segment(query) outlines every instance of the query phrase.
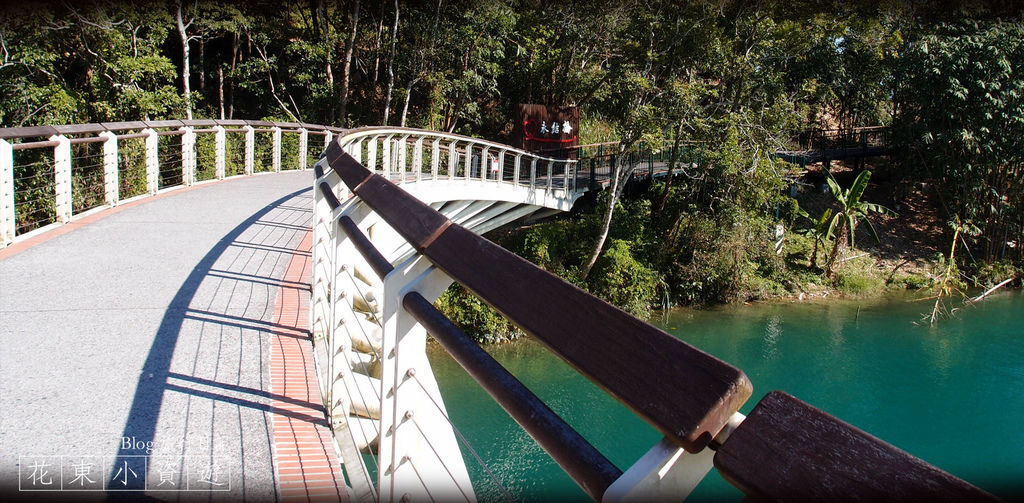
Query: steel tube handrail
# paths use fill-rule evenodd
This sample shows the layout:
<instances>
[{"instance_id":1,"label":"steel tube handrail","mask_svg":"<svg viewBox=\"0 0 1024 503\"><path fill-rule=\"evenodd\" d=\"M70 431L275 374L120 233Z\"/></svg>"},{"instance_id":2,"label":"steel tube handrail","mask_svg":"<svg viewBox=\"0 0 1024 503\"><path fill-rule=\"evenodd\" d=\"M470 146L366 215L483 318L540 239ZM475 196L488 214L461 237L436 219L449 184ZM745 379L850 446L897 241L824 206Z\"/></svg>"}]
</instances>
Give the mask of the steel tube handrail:
<instances>
[{"instance_id":1,"label":"steel tube handrail","mask_svg":"<svg viewBox=\"0 0 1024 503\"><path fill-rule=\"evenodd\" d=\"M419 293L411 292L403 297L402 305L495 400L566 472L588 494L599 502L605 491L623 473L617 467L491 356L482 349ZM355 247L382 280L394 268L372 244L347 215L339 218L339 226L352 241ZM332 211L341 205L327 182L319 182L318 187Z\"/></svg>"},{"instance_id":2,"label":"steel tube handrail","mask_svg":"<svg viewBox=\"0 0 1024 503\"><path fill-rule=\"evenodd\" d=\"M403 297L402 305L488 393L566 472L584 491L599 502L605 491L623 473L619 469L514 376L440 312L418 292L410 292Z\"/></svg>"},{"instance_id":3,"label":"steel tube handrail","mask_svg":"<svg viewBox=\"0 0 1024 503\"><path fill-rule=\"evenodd\" d=\"M414 134L420 137L438 138L470 143L476 146L487 147L536 158L540 160L560 163L575 164L575 160L560 159L544 157L521 149L514 148L504 144L472 137L450 133L443 133L412 128L390 127L364 127L346 131L344 136L338 138L342 145L349 143L353 140L373 136L379 136L389 134Z\"/></svg>"}]
</instances>

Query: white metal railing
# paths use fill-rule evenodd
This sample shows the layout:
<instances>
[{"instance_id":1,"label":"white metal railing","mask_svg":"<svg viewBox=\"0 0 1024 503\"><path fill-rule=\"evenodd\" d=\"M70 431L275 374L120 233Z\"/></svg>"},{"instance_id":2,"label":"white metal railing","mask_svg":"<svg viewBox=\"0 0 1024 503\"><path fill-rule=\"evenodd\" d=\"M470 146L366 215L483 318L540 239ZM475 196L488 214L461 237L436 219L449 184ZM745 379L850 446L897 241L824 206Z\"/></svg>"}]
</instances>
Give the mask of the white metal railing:
<instances>
[{"instance_id":1,"label":"white metal railing","mask_svg":"<svg viewBox=\"0 0 1024 503\"><path fill-rule=\"evenodd\" d=\"M396 501L404 498L476 501L459 446L459 440L472 451L464 438L457 439L425 353L426 331L399 305L400 293L414 286L434 301L452 281L423 258L414 256L381 278L355 250L352 238L338 228L343 217L372 235L378 245L398 237L353 199L333 210L320 190L315 190L311 324L315 344L324 347L316 352L319 381L335 436L356 501ZM574 199L576 191L576 161L542 157L504 145L475 138L415 129L370 127L349 131L335 140L346 151L386 178L401 184L438 181L447 184L470 184L478 188L520 188L541 192L557 199ZM318 183L327 182L343 199L348 190L323 159L318 165ZM484 212L482 217L502 222L534 212L535 206L523 210Z\"/></svg>"},{"instance_id":2,"label":"white metal railing","mask_svg":"<svg viewBox=\"0 0 1024 503\"><path fill-rule=\"evenodd\" d=\"M83 216L139 198L203 182L284 169L306 169L310 164L309 135L322 136L324 148L343 129L313 124L233 120L195 120L191 121L151 121L66 125L0 129L0 247L4 247Z\"/></svg>"},{"instance_id":3,"label":"white metal railing","mask_svg":"<svg viewBox=\"0 0 1024 503\"><path fill-rule=\"evenodd\" d=\"M532 189L542 189L567 195L579 192L578 185L577 160L561 159L541 156L495 142L459 135L431 131L403 128L369 127L348 131L339 141L343 149L368 168L399 184L413 181L436 180L456 180L488 182L526 186Z\"/></svg>"},{"instance_id":4,"label":"white metal railing","mask_svg":"<svg viewBox=\"0 0 1024 503\"><path fill-rule=\"evenodd\" d=\"M426 330L401 303L410 291L432 303L453 281L421 254L388 253L400 238L384 219L360 200L324 159L317 163L314 187L314 232L311 322L321 386L338 449L343 458L355 501L475 501L476 497L460 447L460 440L473 459L491 472L450 421L425 353ZM572 199L587 187L576 188L576 160L545 158L493 142L443 133L397 128L365 128L347 132L336 140L341 149L369 169L415 193L420 182L443 182L435 189L442 192L467 183L483 195L491 185L527 191L519 197L536 201L545 193ZM590 493L606 501L683 499L711 468L712 451L690 454L666 439L655 447L609 486ZM509 497L508 491L491 475L501 494ZM367 260L365 253L377 256Z\"/></svg>"}]
</instances>

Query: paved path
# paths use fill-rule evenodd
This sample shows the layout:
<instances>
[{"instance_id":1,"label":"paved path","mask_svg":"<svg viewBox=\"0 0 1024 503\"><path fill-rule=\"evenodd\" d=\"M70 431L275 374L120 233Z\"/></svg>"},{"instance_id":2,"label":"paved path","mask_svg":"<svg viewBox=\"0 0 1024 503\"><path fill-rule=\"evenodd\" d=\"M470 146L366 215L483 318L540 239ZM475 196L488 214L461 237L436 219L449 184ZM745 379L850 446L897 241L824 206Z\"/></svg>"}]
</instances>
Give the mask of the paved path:
<instances>
[{"instance_id":1,"label":"paved path","mask_svg":"<svg viewBox=\"0 0 1024 503\"><path fill-rule=\"evenodd\" d=\"M163 500L196 500L223 499L271 500L345 497L344 489L326 428L309 357L307 318L311 172L305 171L239 178L167 193L96 217L95 221L20 251L0 250L0 494L30 488L74 487L81 489L147 489L147 495ZM295 468L303 461L317 465L312 477ZM104 499L103 491L75 493L81 499Z\"/></svg>"}]
</instances>

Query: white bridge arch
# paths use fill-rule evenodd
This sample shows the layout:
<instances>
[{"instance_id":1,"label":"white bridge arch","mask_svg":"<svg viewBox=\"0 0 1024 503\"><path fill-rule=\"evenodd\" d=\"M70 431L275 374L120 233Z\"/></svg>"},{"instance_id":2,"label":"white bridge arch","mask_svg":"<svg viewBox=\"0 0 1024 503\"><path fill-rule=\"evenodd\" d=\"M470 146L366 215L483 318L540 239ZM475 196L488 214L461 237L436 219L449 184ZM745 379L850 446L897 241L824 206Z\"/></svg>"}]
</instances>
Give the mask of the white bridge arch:
<instances>
[{"instance_id":1,"label":"white bridge arch","mask_svg":"<svg viewBox=\"0 0 1024 503\"><path fill-rule=\"evenodd\" d=\"M416 254L416 250L361 198L356 197L323 157L316 167L314 224L312 328L315 339L328 347L316 352L322 388L337 442L356 501L415 499L475 500L468 472L424 352L426 333L402 308L378 299L398 299L398 290L415 288L432 303L453 280ZM350 156L457 224L480 234L517 220L542 217L569 210L586 189L577 189L576 160L547 158L493 142L462 136L415 129L370 127L341 134L334 141ZM395 270L381 280L337 222L346 216ZM399 436L399 425L415 420L420 435L403 435L400 442L386 442L388 436ZM398 393L400 398L391 400L397 387L410 388L409 377L397 367L416 368L414 393ZM332 210L321 185L340 199L340 206Z\"/></svg>"}]
</instances>

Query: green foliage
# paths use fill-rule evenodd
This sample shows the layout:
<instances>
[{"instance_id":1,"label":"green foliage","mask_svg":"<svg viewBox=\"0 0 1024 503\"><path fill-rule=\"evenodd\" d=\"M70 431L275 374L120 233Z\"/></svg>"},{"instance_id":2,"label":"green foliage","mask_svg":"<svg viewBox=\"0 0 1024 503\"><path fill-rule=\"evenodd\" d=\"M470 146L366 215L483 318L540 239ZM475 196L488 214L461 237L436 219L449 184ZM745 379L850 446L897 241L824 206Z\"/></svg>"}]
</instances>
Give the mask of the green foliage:
<instances>
[{"instance_id":1,"label":"green foliage","mask_svg":"<svg viewBox=\"0 0 1024 503\"><path fill-rule=\"evenodd\" d=\"M894 133L901 146L903 169L917 177L935 177L951 218L975 225L982 230L977 240L987 260L1015 255L1020 260L1021 252L1007 246L1007 242L1020 242L1024 234L1024 184L1020 140L1024 133L1024 28L1019 20L976 21L968 19L957 23L941 23L928 33L907 45L900 61L896 102L898 106Z\"/></svg>"},{"instance_id":2,"label":"green foliage","mask_svg":"<svg viewBox=\"0 0 1024 503\"><path fill-rule=\"evenodd\" d=\"M637 261L631 253L629 242L613 238L596 264L589 282L591 292L613 304L637 316L644 317L648 315L651 307L656 301L659 279L656 273Z\"/></svg>"},{"instance_id":3,"label":"green foliage","mask_svg":"<svg viewBox=\"0 0 1024 503\"><path fill-rule=\"evenodd\" d=\"M449 287L435 303L439 310L446 315L449 319L477 341L489 343L511 340L521 336L522 332L489 306L484 303L477 297L456 283Z\"/></svg>"}]
</instances>

